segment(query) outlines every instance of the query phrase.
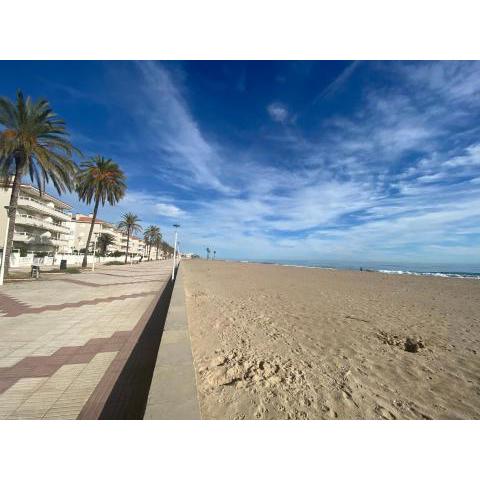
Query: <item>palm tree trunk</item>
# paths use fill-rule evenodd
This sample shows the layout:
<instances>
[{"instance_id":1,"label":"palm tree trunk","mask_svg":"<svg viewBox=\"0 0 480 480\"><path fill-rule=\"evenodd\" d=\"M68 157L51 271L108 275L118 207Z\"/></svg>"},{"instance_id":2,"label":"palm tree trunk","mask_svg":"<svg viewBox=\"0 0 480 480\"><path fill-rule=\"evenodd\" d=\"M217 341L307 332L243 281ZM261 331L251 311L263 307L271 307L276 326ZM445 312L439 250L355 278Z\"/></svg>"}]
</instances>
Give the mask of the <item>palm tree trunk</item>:
<instances>
[{"instance_id":1,"label":"palm tree trunk","mask_svg":"<svg viewBox=\"0 0 480 480\"><path fill-rule=\"evenodd\" d=\"M127 242L126 249L125 264L127 264L128 255L129 249L129 242L130 232L131 231L127 230Z\"/></svg>"},{"instance_id":2,"label":"palm tree trunk","mask_svg":"<svg viewBox=\"0 0 480 480\"><path fill-rule=\"evenodd\" d=\"M16 213L21 183L22 173L22 168L19 161L17 162L15 175L12 187L12 191L10 199L8 215L10 220L9 225L7 236L7 241L3 248L7 249L6 250L5 255L5 260L4 275L6 279L8 276L10 258L13 245L13 240L15 224Z\"/></svg>"},{"instance_id":3,"label":"palm tree trunk","mask_svg":"<svg viewBox=\"0 0 480 480\"><path fill-rule=\"evenodd\" d=\"M156 260L158 260L158 258L159 250L158 252L159 248L157 244L156 246Z\"/></svg>"},{"instance_id":4,"label":"palm tree trunk","mask_svg":"<svg viewBox=\"0 0 480 480\"><path fill-rule=\"evenodd\" d=\"M150 261L151 251L151 249L152 245L150 244L148 248L148 261Z\"/></svg>"},{"instance_id":5,"label":"palm tree trunk","mask_svg":"<svg viewBox=\"0 0 480 480\"><path fill-rule=\"evenodd\" d=\"M87 259L89 247L91 240L98 210L100 197L96 197L92 220L86 245L84 257L82 262L82 266L84 269L87 265Z\"/></svg>"}]
</instances>

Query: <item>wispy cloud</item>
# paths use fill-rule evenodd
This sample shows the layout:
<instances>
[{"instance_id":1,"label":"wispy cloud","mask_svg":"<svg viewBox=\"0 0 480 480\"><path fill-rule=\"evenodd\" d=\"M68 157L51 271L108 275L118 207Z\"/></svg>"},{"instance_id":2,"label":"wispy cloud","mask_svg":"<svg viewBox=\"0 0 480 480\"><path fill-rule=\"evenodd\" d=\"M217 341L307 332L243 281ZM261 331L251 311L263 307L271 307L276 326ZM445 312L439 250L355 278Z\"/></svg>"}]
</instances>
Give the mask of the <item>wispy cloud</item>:
<instances>
[{"instance_id":1,"label":"wispy cloud","mask_svg":"<svg viewBox=\"0 0 480 480\"><path fill-rule=\"evenodd\" d=\"M282 103L278 102L273 102L267 106L267 111L273 121L277 122L282 123L286 122L289 116L288 110Z\"/></svg>"},{"instance_id":2,"label":"wispy cloud","mask_svg":"<svg viewBox=\"0 0 480 480\"><path fill-rule=\"evenodd\" d=\"M139 62L138 67L141 74L141 87L142 101L137 103L136 116L148 127L147 134L151 140L152 148L157 149L159 156L167 162L170 168L184 173L182 180L187 183L199 184L226 194L232 190L225 181L225 175L222 175L225 165L215 145L204 137L199 126L191 115L178 87L169 72L160 64L151 62ZM163 174L163 166L159 165L158 170Z\"/></svg>"},{"instance_id":3,"label":"wispy cloud","mask_svg":"<svg viewBox=\"0 0 480 480\"><path fill-rule=\"evenodd\" d=\"M292 101L268 103L264 96L260 107L264 114L254 134L242 143L235 143L221 131L212 139L210 130L194 115L188 91L180 76L163 64L142 61L136 65L131 115L136 127L128 154L133 159L139 144L149 157L144 175L158 179L158 188L133 188L116 210L105 208L101 215L113 220L119 209L137 211L144 222L164 225L168 234L173 219L181 219L185 249L202 250L207 246L215 247L221 256L261 258L341 258L400 259L434 261L449 258L466 262L479 257L477 245L480 241L480 153L478 120L480 108L480 64L465 62L384 63L364 64L370 75L363 82L358 100L341 114L322 113L306 130L301 122L291 122L296 105ZM310 105L323 98L336 98L352 86L364 68L354 61L316 97L312 95ZM388 78L381 85L373 80L380 75ZM243 76L234 80L244 86Z\"/></svg>"},{"instance_id":4,"label":"wispy cloud","mask_svg":"<svg viewBox=\"0 0 480 480\"><path fill-rule=\"evenodd\" d=\"M359 65L361 63L358 61L353 61L326 87L322 90L318 96L313 100L313 105L322 100L333 96L343 88L347 82Z\"/></svg>"},{"instance_id":5,"label":"wispy cloud","mask_svg":"<svg viewBox=\"0 0 480 480\"><path fill-rule=\"evenodd\" d=\"M480 223L480 189L471 188L480 173L478 161L479 148L476 143L452 151L450 142L444 142L447 132L455 133L454 121L443 113L449 107L447 98L433 109L422 110L416 103L417 91L411 96L405 82L385 91L367 90L363 103L352 115L327 119L319 141L311 140L307 143L299 136L297 140L304 154L297 157L295 173L280 167L274 168L250 167L248 178L240 176L239 181L244 183L241 189L247 196L220 199L213 203L199 205L190 233L196 246L213 241L232 256L239 251L253 251L252 256L268 258L304 258L336 256L343 258L358 257L384 259L407 258L413 261L432 261L439 258L439 252L456 260L466 260L465 252L476 252L472 243L478 231L471 226ZM445 67L448 71L443 74L448 84L461 94L463 102L468 91L476 102L476 90L467 74L468 87L463 88L449 77L449 71L455 72L456 82L464 81L458 71ZM439 84L430 89L425 79L424 98L438 95ZM457 118L466 114L458 107L451 113Z\"/></svg>"}]
</instances>

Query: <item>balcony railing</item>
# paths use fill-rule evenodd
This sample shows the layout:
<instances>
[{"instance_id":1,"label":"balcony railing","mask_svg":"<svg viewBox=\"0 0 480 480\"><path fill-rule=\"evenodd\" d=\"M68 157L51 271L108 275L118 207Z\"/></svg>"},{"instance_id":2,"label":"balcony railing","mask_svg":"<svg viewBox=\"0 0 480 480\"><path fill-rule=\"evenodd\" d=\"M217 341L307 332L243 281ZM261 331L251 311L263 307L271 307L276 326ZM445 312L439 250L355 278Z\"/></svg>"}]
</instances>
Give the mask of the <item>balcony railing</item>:
<instances>
[{"instance_id":1,"label":"balcony railing","mask_svg":"<svg viewBox=\"0 0 480 480\"><path fill-rule=\"evenodd\" d=\"M39 219L27 214L17 214L14 221L18 224L29 225L41 228L47 230L68 234L71 232L69 228Z\"/></svg>"},{"instance_id":2,"label":"balcony railing","mask_svg":"<svg viewBox=\"0 0 480 480\"><path fill-rule=\"evenodd\" d=\"M57 218L67 221L71 219L69 215L58 209L50 207L43 203L31 197L23 196L19 196L18 201L18 206L28 207L47 213Z\"/></svg>"},{"instance_id":3,"label":"balcony railing","mask_svg":"<svg viewBox=\"0 0 480 480\"><path fill-rule=\"evenodd\" d=\"M63 239L59 239L48 237L43 237L39 235L33 235L27 232L14 232L13 240L20 242L36 244L43 245L66 246L68 244L68 240Z\"/></svg>"}]
</instances>

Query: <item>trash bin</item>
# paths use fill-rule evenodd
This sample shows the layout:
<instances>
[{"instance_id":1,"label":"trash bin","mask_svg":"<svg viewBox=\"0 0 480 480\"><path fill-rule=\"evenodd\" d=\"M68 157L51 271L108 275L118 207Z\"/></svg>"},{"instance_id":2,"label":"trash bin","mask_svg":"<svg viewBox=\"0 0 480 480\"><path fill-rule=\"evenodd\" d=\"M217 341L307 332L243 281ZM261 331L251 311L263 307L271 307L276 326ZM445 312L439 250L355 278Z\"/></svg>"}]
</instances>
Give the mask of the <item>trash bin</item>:
<instances>
[{"instance_id":1,"label":"trash bin","mask_svg":"<svg viewBox=\"0 0 480 480\"><path fill-rule=\"evenodd\" d=\"M60 270L66 270L67 268L67 261L66 259L62 259L60 262Z\"/></svg>"},{"instance_id":2,"label":"trash bin","mask_svg":"<svg viewBox=\"0 0 480 480\"><path fill-rule=\"evenodd\" d=\"M33 278L37 278L37 280L40 276L40 266L36 265L32 265L31 268L31 277Z\"/></svg>"}]
</instances>

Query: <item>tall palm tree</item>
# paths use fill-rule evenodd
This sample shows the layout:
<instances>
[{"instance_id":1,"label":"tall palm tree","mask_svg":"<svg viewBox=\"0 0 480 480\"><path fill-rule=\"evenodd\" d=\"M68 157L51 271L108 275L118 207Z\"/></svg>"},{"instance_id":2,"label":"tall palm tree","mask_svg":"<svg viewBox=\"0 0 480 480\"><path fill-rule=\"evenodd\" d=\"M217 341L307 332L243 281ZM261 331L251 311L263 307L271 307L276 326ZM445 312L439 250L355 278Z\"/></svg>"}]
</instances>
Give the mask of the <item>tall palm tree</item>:
<instances>
[{"instance_id":1,"label":"tall palm tree","mask_svg":"<svg viewBox=\"0 0 480 480\"><path fill-rule=\"evenodd\" d=\"M115 238L112 234L106 233L101 233L97 239L97 243L99 250L104 257L106 253L109 246L115 243Z\"/></svg>"},{"instance_id":2,"label":"tall palm tree","mask_svg":"<svg viewBox=\"0 0 480 480\"><path fill-rule=\"evenodd\" d=\"M8 185L13 177L8 213L10 220L7 238L5 257L5 276L8 276L9 262L13 241L16 212L22 177L28 173L32 182L36 184L41 194L45 191L45 185L51 181L59 194L72 190L74 186L77 167L72 158L73 152L80 153L70 142L64 121L54 113L48 101L42 99L34 102L30 97L24 98L23 93L19 90L16 95L15 103L6 97L0 97L0 124L3 128L0 132L0 178Z\"/></svg>"},{"instance_id":3,"label":"tall palm tree","mask_svg":"<svg viewBox=\"0 0 480 480\"><path fill-rule=\"evenodd\" d=\"M156 260L158 260L159 251L162 245L162 235L159 228L157 227L156 226L157 230L154 236L154 244L156 248Z\"/></svg>"},{"instance_id":4,"label":"tall palm tree","mask_svg":"<svg viewBox=\"0 0 480 480\"><path fill-rule=\"evenodd\" d=\"M157 238L160 233L160 230L158 226L152 226L151 232L150 235L150 250L151 252L151 248L155 246L156 247L157 242ZM157 254L157 259L158 257L158 253ZM150 257L150 252L149 255ZM157 251L158 252L158 248Z\"/></svg>"},{"instance_id":5,"label":"tall palm tree","mask_svg":"<svg viewBox=\"0 0 480 480\"><path fill-rule=\"evenodd\" d=\"M122 216L122 220L118 224L118 229L123 233L127 235L127 244L126 249L125 264L127 263L127 259L129 250L129 244L130 236L135 233L139 232L143 229L138 222L141 222L138 216L134 214L129 212L130 213L126 213Z\"/></svg>"},{"instance_id":6,"label":"tall palm tree","mask_svg":"<svg viewBox=\"0 0 480 480\"><path fill-rule=\"evenodd\" d=\"M168 255L173 255L173 247L172 247L166 242L162 240L161 241L161 245L162 251L163 251Z\"/></svg>"},{"instance_id":7,"label":"tall palm tree","mask_svg":"<svg viewBox=\"0 0 480 480\"><path fill-rule=\"evenodd\" d=\"M80 164L80 171L77 178L77 192L80 200L84 201L88 204L94 203L94 207L92 219L83 260L82 267L87 267L87 256L100 202L104 206L106 202L113 206L124 196L126 190L125 177L124 173L115 162L102 156L98 155Z\"/></svg>"},{"instance_id":8,"label":"tall palm tree","mask_svg":"<svg viewBox=\"0 0 480 480\"><path fill-rule=\"evenodd\" d=\"M209 260L210 256L210 248L208 247L206 248L207 256L207 260Z\"/></svg>"},{"instance_id":9,"label":"tall palm tree","mask_svg":"<svg viewBox=\"0 0 480 480\"><path fill-rule=\"evenodd\" d=\"M147 250L146 253L148 257L148 262L150 259L151 247L152 247L155 234L155 229L158 228L152 225L151 225L144 230L144 239L145 245Z\"/></svg>"}]
</instances>

